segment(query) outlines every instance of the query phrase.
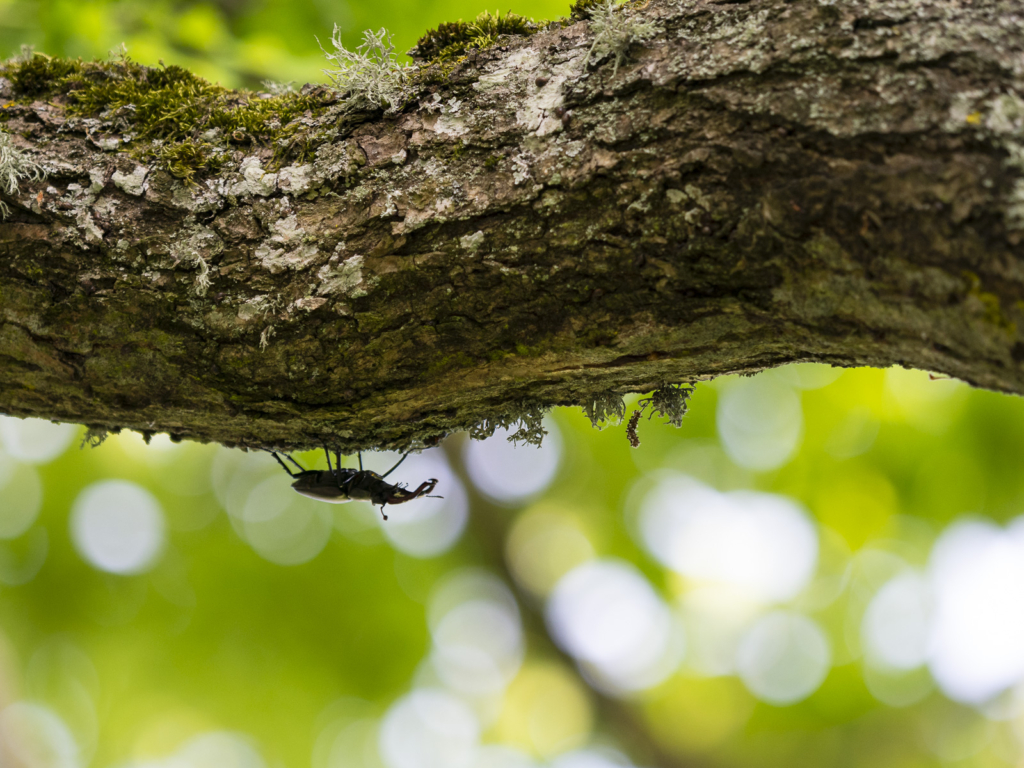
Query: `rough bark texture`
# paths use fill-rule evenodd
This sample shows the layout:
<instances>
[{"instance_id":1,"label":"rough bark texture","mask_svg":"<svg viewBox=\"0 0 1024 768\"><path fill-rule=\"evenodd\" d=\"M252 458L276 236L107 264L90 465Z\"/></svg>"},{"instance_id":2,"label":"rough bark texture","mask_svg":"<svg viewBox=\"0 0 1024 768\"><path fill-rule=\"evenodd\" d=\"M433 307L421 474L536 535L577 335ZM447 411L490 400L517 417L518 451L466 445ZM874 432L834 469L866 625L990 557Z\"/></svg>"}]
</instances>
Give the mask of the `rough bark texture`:
<instances>
[{"instance_id":1,"label":"rough bark texture","mask_svg":"<svg viewBox=\"0 0 1024 768\"><path fill-rule=\"evenodd\" d=\"M584 404L613 395L795 361L817 360L843 366L900 364L942 372L994 390L1024 393L1024 250L1019 233L1024 217L1024 15L1021 2L751 0L745 4L655 0L621 12L654 21L661 31L614 72L614 57L588 61L593 24L557 25L474 54L395 114L353 112L341 102L303 129L331 135L310 162L272 170L269 151L239 149L223 170L191 187L121 151L108 119L69 119L60 103L9 101L7 128L49 174L6 198L13 212L0 226L0 412L252 446L308 447L326 441L343 449L430 444L446 432L509 421L555 404Z\"/></svg>"}]
</instances>

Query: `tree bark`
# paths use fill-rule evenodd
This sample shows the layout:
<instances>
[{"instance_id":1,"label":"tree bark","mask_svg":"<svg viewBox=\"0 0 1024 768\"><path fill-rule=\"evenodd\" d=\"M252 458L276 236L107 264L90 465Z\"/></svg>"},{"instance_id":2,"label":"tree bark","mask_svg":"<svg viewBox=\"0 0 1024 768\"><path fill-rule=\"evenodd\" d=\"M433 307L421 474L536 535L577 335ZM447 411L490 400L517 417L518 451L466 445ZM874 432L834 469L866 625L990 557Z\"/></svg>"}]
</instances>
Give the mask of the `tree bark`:
<instances>
[{"instance_id":1,"label":"tree bark","mask_svg":"<svg viewBox=\"0 0 1024 768\"><path fill-rule=\"evenodd\" d=\"M629 49L625 63L591 57L593 23L553 24L531 37L509 38L473 55L394 114L356 112L343 100L302 130L331 136L310 161L273 170L270 148L237 149L221 172L190 186L120 150L115 117L70 118L61 102L4 100L8 129L48 174L5 197L13 212L0 226L0 412L237 445L360 448L429 445L453 431L529 418L547 406L605 402L622 394L803 360L849 366L898 364L942 372L997 391L1024 393L1024 251L1024 11L1019 1L859 0L853 2L652 0L620 12L655 22L659 35Z\"/></svg>"}]
</instances>

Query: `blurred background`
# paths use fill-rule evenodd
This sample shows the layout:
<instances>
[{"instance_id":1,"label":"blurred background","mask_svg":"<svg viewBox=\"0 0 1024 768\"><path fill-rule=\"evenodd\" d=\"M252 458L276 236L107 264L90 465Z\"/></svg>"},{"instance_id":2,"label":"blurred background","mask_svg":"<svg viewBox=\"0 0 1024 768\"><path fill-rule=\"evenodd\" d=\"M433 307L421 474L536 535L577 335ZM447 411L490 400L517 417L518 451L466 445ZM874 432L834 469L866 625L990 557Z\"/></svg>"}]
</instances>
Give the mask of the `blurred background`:
<instances>
[{"instance_id":1,"label":"blurred background","mask_svg":"<svg viewBox=\"0 0 1024 768\"><path fill-rule=\"evenodd\" d=\"M272 456L125 433L82 449L82 428L0 416L0 763L4 768L155 767L178 768L613 768L617 766L1000 766L1021 764L1024 750L1024 402L916 372L800 365L698 385L681 430L643 418L638 449L629 448L624 424L596 431L578 408L553 411L543 447L514 447L500 434L480 442L459 435L404 462L394 475L413 486L433 476L443 497L389 507L389 521L365 504L328 505L298 496ZM382 471L398 456L368 453L366 464ZM325 467L322 451L296 455L305 466Z\"/></svg>"},{"instance_id":2,"label":"blurred background","mask_svg":"<svg viewBox=\"0 0 1024 768\"><path fill-rule=\"evenodd\" d=\"M293 768L612 768L616 766L998 766L1023 764L1024 713L1024 403L919 372L835 369L802 365L699 385L681 430L643 419L638 450L629 448L623 424L597 432L579 410L555 410L542 448L512 447L501 434L477 443L459 435L405 462L394 477L413 486L433 476L444 499L423 499L391 509L388 523L366 504L326 505L299 497L271 456L122 433L91 449L78 427L0 417L0 765L4 768ZM337 22L351 48L367 27L387 26L403 51L429 26L486 10L472 0L361 4L322 0L222 0L205 4L164 0L0 0L0 44L10 56L25 42L48 54L101 58L124 42L136 61L178 63L231 87L257 87L261 81L323 81L320 48ZM540 19L566 15L568 3L520 0L510 10ZM367 455L367 465L383 471L397 456ZM306 466L325 466L322 453L297 456Z\"/></svg>"}]
</instances>

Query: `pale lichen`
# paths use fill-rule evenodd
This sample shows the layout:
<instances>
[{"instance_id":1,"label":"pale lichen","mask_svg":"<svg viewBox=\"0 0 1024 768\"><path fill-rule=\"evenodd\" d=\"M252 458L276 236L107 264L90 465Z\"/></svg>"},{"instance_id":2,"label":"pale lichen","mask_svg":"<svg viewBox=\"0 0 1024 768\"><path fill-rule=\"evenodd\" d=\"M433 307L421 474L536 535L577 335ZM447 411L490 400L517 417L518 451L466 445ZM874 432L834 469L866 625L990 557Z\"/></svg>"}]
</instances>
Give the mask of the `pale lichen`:
<instances>
[{"instance_id":1,"label":"pale lichen","mask_svg":"<svg viewBox=\"0 0 1024 768\"><path fill-rule=\"evenodd\" d=\"M648 419L655 414L667 418L667 423L677 428L681 427L683 418L688 411L688 400L694 389L694 384L681 384L679 385L665 385L655 391L648 397L640 399L637 403L638 407L632 414L627 425L626 433L628 441L633 448L639 447L640 441L637 432L639 420L648 407L652 408Z\"/></svg>"},{"instance_id":2,"label":"pale lichen","mask_svg":"<svg viewBox=\"0 0 1024 768\"><path fill-rule=\"evenodd\" d=\"M408 68L399 64L395 58L391 34L383 27L376 32L369 30L364 32L363 43L353 51L347 50L342 42L339 27L335 25L331 41L335 53L329 53L321 47L326 58L335 64L336 68L323 70L331 79L336 89L348 93L351 98L361 100L390 112L398 111L405 99L408 83Z\"/></svg>"},{"instance_id":3,"label":"pale lichen","mask_svg":"<svg viewBox=\"0 0 1024 768\"><path fill-rule=\"evenodd\" d=\"M81 450L87 445L93 448L99 447L109 436L110 432L105 427L89 427L83 435L80 445Z\"/></svg>"},{"instance_id":4,"label":"pale lichen","mask_svg":"<svg viewBox=\"0 0 1024 768\"><path fill-rule=\"evenodd\" d=\"M588 64L592 60L598 61L611 54L615 57L613 76L617 73L618 68L627 58L631 46L644 43L656 36L660 28L652 21L645 20L629 14L613 0L606 0L590 8L590 27L595 36L586 60Z\"/></svg>"},{"instance_id":5,"label":"pale lichen","mask_svg":"<svg viewBox=\"0 0 1024 768\"><path fill-rule=\"evenodd\" d=\"M44 176L42 167L36 163L22 150L13 144L11 134L0 129L0 192L8 196L16 195L22 180L38 180ZM6 219L10 213L10 208L4 201L0 200L0 217Z\"/></svg>"},{"instance_id":6,"label":"pale lichen","mask_svg":"<svg viewBox=\"0 0 1024 768\"><path fill-rule=\"evenodd\" d=\"M194 293L200 297L204 297L211 284L209 276L209 267L205 259L201 255L195 254L193 261L198 271L193 288Z\"/></svg>"},{"instance_id":7,"label":"pale lichen","mask_svg":"<svg viewBox=\"0 0 1024 768\"><path fill-rule=\"evenodd\" d=\"M265 350L269 345L271 337L277 333L274 325L268 325L261 333L259 344L261 351Z\"/></svg>"},{"instance_id":8,"label":"pale lichen","mask_svg":"<svg viewBox=\"0 0 1024 768\"><path fill-rule=\"evenodd\" d=\"M625 406L621 396L610 391L596 396L583 405L584 412L594 428L601 429L620 423L625 413Z\"/></svg>"},{"instance_id":9,"label":"pale lichen","mask_svg":"<svg viewBox=\"0 0 1024 768\"><path fill-rule=\"evenodd\" d=\"M522 442L528 445L540 446L547 432L542 423L548 409L539 406L521 403L511 405L506 412L494 418L485 420L469 429L471 439L485 439L493 435L496 429L501 428L508 429L516 427L516 431L512 432L508 437L508 441L517 444Z\"/></svg>"},{"instance_id":10,"label":"pale lichen","mask_svg":"<svg viewBox=\"0 0 1024 768\"><path fill-rule=\"evenodd\" d=\"M666 385L653 392L650 397L638 401L641 411L650 405L652 411L651 415L656 414L667 419L667 423L677 428L681 427L683 418L688 411L688 400L694 389L694 384L679 384L677 385Z\"/></svg>"}]
</instances>

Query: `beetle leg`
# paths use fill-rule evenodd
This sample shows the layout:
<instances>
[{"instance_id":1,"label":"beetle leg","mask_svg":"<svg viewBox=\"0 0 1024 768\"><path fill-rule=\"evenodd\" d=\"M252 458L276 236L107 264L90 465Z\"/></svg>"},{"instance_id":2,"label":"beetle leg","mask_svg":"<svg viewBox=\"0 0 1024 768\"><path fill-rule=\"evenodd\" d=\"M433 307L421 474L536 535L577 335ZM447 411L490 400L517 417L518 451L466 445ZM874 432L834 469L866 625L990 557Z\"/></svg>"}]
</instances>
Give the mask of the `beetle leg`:
<instances>
[{"instance_id":1,"label":"beetle leg","mask_svg":"<svg viewBox=\"0 0 1024 768\"><path fill-rule=\"evenodd\" d=\"M358 456L360 472L364 472L363 465L361 454L361 451L358 451Z\"/></svg>"},{"instance_id":2,"label":"beetle leg","mask_svg":"<svg viewBox=\"0 0 1024 768\"><path fill-rule=\"evenodd\" d=\"M402 457L394 466L381 476L382 479L385 478L393 472L408 456L410 452L408 452L402 456Z\"/></svg>"},{"instance_id":3,"label":"beetle leg","mask_svg":"<svg viewBox=\"0 0 1024 768\"><path fill-rule=\"evenodd\" d=\"M271 454L291 477L296 477L296 474L286 465L277 452L267 449ZM293 462L302 472L306 471L294 459L286 454L286 458Z\"/></svg>"},{"instance_id":4,"label":"beetle leg","mask_svg":"<svg viewBox=\"0 0 1024 768\"><path fill-rule=\"evenodd\" d=\"M331 465L331 459L330 454L325 444L323 444L323 448L324 448L328 466L329 471L333 476L334 471ZM339 464L339 470L340 468L340 462Z\"/></svg>"}]
</instances>

